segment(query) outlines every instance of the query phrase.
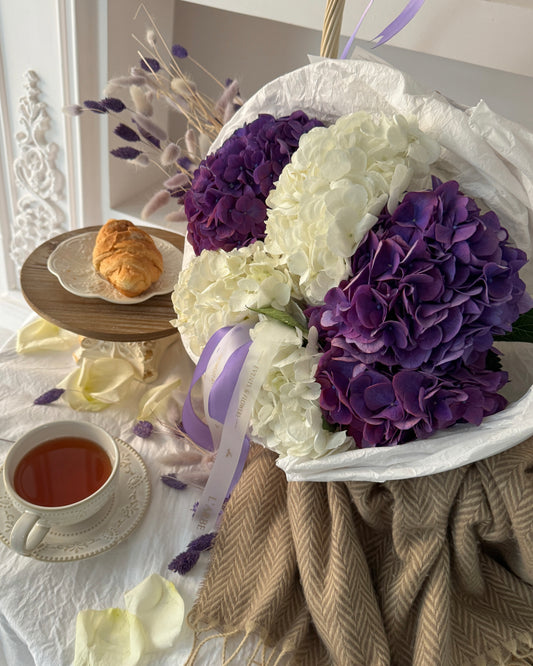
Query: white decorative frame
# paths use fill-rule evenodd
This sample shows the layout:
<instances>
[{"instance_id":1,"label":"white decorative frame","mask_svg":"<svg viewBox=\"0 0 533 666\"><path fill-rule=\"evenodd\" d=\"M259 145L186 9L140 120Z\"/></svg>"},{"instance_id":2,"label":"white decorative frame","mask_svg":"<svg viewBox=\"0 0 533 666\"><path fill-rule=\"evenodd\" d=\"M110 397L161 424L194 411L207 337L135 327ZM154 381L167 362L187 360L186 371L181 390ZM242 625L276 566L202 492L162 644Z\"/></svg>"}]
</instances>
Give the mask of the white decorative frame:
<instances>
[{"instance_id":1,"label":"white decorative frame","mask_svg":"<svg viewBox=\"0 0 533 666\"><path fill-rule=\"evenodd\" d=\"M16 187L22 193L17 201L11 241L10 254L18 270L30 252L47 239L63 231L64 213L56 203L63 198L64 177L56 167L58 147L54 142L47 143L46 134L50 126L50 120L45 104L40 100L39 77L34 71L28 70L24 77L24 86L28 94L20 99L19 107L20 121L22 128L15 137L19 155L14 159L13 166Z\"/></svg>"}]
</instances>

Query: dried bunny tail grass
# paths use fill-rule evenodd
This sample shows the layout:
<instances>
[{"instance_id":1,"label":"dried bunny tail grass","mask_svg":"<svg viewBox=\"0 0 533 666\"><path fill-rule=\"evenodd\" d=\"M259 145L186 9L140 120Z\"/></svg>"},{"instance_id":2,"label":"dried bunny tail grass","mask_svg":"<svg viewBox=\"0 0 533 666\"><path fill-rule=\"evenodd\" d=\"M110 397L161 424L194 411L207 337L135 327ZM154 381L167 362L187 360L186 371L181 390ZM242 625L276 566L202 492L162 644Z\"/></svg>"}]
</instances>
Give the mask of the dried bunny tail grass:
<instances>
[{"instance_id":1,"label":"dried bunny tail grass","mask_svg":"<svg viewBox=\"0 0 533 666\"><path fill-rule=\"evenodd\" d=\"M84 109L81 105L77 104L71 104L73 105L64 106L62 109L63 113L64 113L71 116L78 116L82 114L84 110Z\"/></svg>"},{"instance_id":2,"label":"dried bunny tail grass","mask_svg":"<svg viewBox=\"0 0 533 666\"><path fill-rule=\"evenodd\" d=\"M132 116L136 123L146 131L161 141L165 141L168 137L166 131L154 122L147 117L139 113L133 113Z\"/></svg>"},{"instance_id":3,"label":"dried bunny tail grass","mask_svg":"<svg viewBox=\"0 0 533 666\"><path fill-rule=\"evenodd\" d=\"M163 455L158 457L159 462L164 465L171 467L193 465L197 465L201 463L203 459L203 455L200 451L192 450L183 450Z\"/></svg>"},{"instance_id":4,"label":"dried bunny tail grass","mask_svg":"<svg viewBox=\"0 0 533 666\"><path fill-rule=\"evenodd\" d=\"M234 80L228 85L222 94L217 101L215 105L215 112L220 113L223 117L226 109L230 103L233 108L234 98L238 95L239 89L239 85L238 81Z\"/></svg>"},{"instance_id":5,"label":"dried bunny tail grass","mask_svg":"<svg viewBox=\"0 0 533 666\"><path fill-rule=\"evenodd\" d=\"M181 151L178 145L174 143L169 143L162 152L160 160L163 166L169 166L173 164L180 157Z\"/></svg>"},{"instance_id":6,"label":"dried bunny tail grass","mask_svg":"<svg viewBox=\"0 0 533 666\"><path fill-rule=\"evenodd\" d=\"M183 115L187 117L190 112L191 107L189 103L185 99L180 96L174 97L167 96L163 96L163 100L173 109L177 111Z\"/></svg>"},{"instance_id":7,"label":"dried bunny tail grass","mask_svg":"<svg viewBox=\"0 0 533 666\"><path fill-rule=\"evenodd\" d=\"M187 217L185 212L183 208L179 210L172 213L167 214L165 217L165 221L170 222L185 222L187 221Z\"/></svg>"},{"instance_id":8,"label":"dried bunny tail grass","mask_svg":"<svg viewBox=\"0 0 533 666\"><path fill-rule=\"evenodd\" d=\"M145 75L137 75L135 76L120 76L112 78L108 81L107 86L111 86L115 88L127 88L134 85L139 86L146 85L147 79Z\"/></svg>"},{"instance_id":9,"label":"dried bunny tail grass","mask_svg":"<svg viewBox=\"0 0 533 666\"><path fill-rule=\"evenodd\" d=\"M181 188L189 184L190 182L190 178L189 174L184 172L180 172L175 174L168 179L163 183L166 188L171 191L174 189Z\"/></svg>"},{"instance_id":10,"label":"dried bunny tail grass","mask_svg":"<svg viewBox=\"0 0 533 666\"><path fill-rule=\"evenodd\" d=\"M154 195L151 198L143 208L141 212L141 218L144 220L148 219L151 215L164 206L169 202L170 198L170 193L164 189L159 191Z\"/></svg>"},{"instance_id":11,"label":"dried bunny tail grass","mask_svg":"<svg viewBox=\"0 0 533 666\"><path fill-rule=\"evenodd\" d=\"M129 86L129 92L134 105L135 109L137 113L147 117L153 115L153 107L151 103L150 99L144 90L140 86L136 85Z\"/></svg>"},{"instance_id":12,"label":"dried bunny tail grass","mask_svg":"<svg viewBox=\"0 0 533 666\"><path fill-rule=\"evenodd\" d=\"M146 43L152 48L156 48L157 40L155 32L153 29L147 29L146 34Z\"/></svg>"},{"instance_id":13,"label":"dried bunny tail grass","mask_svg":"<svg viewBox=\"0 0 533 666\"><path fill-rule=\"evenodd\" d=\"M189 98L197 94L197 86L192 80L185 77L173 77L170 83L170 87L173 92L187 100Z\"/></svg>"},{"instance_id":14,"label":"dried bunny tail grass","mask_svg":"<svg viewBox=\"0 0 533 666\"><path fill-rule=\"evenodd\" d=\"M226 124L232 118L236 111L235 106L232 104L228 104L225 109L224 112L223 119L223 123Z\"/></svg>"},{"instance_id":15,"label":"dried bunny tail grass","mask_svg":"<svg viewBox=\"0 0 533 666\"><path fill-rule=\"evenodd\" d=\"M180 480L188 485L194 486L198 488L203 488L206 484L208 480L209 476L209 471L195 470L190 470L184 469L179 471L179 476Z\"/></svg>"},{"instance_id":16,"label":"dried bunny tail grass","mask_svg":"<svg viewBox=\"0 0 533 666\"><path fill-rule=\"evenodd\" d=\"M184 138L185 146L189 155L192 159L196 159L200 157L200 153L199 149L198 140L196 133L192 129L188 129L185 133Z\"/></svg>"},{"instance_id":17,"label":"dried bunny tail grass","mask_svg":"<svg viewBox=\"0 0 533 666\"><path fill-rule=\"evenodd\" d=\"M198 140L198 146L201 159L205 158L208 152L211 145L212 141L210 137L203 133L199 133Z\"/></svg>"},{"instance_id":18,"label":"dried bunny tail grass","mask_svg":"<svg viewBox=\"0 0 533 666\"><path fill-rule=\"evenodd\" d=\"M148 155L144 153L138 155L132 162L138 166L144 167L148 167L150 165L151 161Z\"/></svg>"}]
</instances>

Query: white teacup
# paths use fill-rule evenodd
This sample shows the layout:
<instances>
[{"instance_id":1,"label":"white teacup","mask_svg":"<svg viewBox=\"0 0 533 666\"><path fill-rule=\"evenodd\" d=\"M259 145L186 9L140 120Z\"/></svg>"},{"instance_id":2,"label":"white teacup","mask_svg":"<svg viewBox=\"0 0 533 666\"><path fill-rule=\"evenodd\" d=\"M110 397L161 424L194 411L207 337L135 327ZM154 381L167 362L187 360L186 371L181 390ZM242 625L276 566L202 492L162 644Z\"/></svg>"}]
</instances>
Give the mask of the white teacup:
<instances>
[{"instance_id":1,"label":"white teacup","mask_svg":"<svg viewBox=\"0 0 533 666\"><path fill-rule=\"evenodd\" d=\"M113 437L100 427L87 422L71 421L59 421L42 425L28 432L15 442L7 454L3 470L4 484L14 506L21 514L11 531L10 540L10 548L23 555L29 555L43 540L50 529L76 525L93 517L111 500L117 488L119 476L119 450ZM18 465L26 455L41 445L61 438L70 438L87 440L104 450L111 468L108 478L93 492L71 503L50 506L34 503L21 495L16 489L15 475ZM31 473L38 487L45 487L47 482L46 473L39 477L40 472L32 468Z\"/></svg>"}]
</instances>

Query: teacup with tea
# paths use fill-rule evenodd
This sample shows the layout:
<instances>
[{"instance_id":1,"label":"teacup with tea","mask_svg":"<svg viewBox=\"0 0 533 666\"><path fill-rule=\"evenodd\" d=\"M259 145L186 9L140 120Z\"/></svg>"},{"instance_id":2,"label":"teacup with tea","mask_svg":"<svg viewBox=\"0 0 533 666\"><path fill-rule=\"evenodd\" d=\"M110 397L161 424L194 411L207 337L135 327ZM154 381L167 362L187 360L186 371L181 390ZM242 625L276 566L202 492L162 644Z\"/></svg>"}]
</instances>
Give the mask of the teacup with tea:
<instances>
[{"instance_id":1,"label":"teacup with tea","mask_svg":"<svg viewBox=\"0 0 533 666\"><path fill-rule=\"evenodd\" d=\"M112 498L117 488L119 472L119 450L113 437L100 427L87 422L71 421L61 421L42 425L30 431L17 440L8 453L3 470L4 484L14 506L21 514L11 530L10 545L16 552L28 556L45 538L50 528L58 528L80 524L95 516Z\"/></svg>"}]
</instances>

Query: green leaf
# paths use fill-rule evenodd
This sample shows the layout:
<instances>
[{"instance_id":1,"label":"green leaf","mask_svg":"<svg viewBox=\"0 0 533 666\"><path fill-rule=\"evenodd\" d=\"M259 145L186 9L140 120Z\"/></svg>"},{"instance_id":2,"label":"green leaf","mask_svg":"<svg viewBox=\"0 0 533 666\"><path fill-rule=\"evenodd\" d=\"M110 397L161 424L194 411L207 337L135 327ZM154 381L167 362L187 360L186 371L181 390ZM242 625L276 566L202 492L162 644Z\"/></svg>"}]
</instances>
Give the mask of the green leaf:
<instances>
[{"instance_id":1,"label":"green leaf","mask_svg":"<svg viewBox=\"0 0 533 666\"><path fill-rule=\"evenodd\" d=\"M502 336L495 336L494 339L498 341L526 342L533 343L533 308L527 312L519 316L517 320L513 323L512 331Z\"/></svg>"},{"instance_id":2,"label":"green leaf","mask_svg":"<svg viewBox=\"0 0 533 666\"><path fill-rule=\"evenodd\" d=\"M288 312L282 311L270 306L261 308L255 308L249 306L248 309L278 321L292 328L297 328L303 332L304 338L308 338L308 330L304 325Z\"/></svg>"}]
</instances>

